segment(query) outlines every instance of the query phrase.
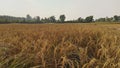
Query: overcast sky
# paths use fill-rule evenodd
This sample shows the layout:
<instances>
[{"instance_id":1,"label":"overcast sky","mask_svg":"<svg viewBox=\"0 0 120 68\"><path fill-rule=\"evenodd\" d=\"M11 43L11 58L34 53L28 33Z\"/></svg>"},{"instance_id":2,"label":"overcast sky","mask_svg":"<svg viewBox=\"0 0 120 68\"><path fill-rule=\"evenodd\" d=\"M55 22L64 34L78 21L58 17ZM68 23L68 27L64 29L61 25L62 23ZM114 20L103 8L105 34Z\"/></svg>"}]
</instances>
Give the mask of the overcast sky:
<instances>
[{"instance_id":1,"label":"overcast sky","mask_svg":"<svg viewBox=\"0 0 120 68\"><path fill-rule=\"evenodd\" d=\"M79 17L83 17L83 18L90 15L94 15L95 18L110 16L116 15L120 15L120 0L0 0L0 15L6 15L17 16L24 17L27 15L25 14L30 14L32 17L37 16L44 17L48 17L54 15L58 18L59 15L64 14L66 15L67 19L75 19Z\"/></svg>"}]
</instances>

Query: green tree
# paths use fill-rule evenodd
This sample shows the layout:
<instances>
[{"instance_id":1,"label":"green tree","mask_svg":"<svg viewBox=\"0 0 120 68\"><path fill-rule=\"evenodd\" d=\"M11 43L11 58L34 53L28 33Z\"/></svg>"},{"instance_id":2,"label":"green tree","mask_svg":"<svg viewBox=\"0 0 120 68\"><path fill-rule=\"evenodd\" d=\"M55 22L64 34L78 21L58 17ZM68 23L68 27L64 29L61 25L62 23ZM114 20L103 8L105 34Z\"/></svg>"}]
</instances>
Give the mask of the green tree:
<instances>
[{"instance_id":1,"label":"green tree","mask_svg":"<svg viewBox=\"0 0 120 68\"><path fill-rule=\"evenodd\" d=\"M80 23L83 23L84 21L84 19L80 17L76 20Z\"/></svg>"},{"instance_id":2,"label":"green tree","mask_svg":"<svg viewBox=\"0 0 120 68\"><path fill-rule=\"evenodd\" d=\"M50 16L52 17L49 17L50 22L52 23L56 22L55 16Z\"/></svg>"},{"instance_id":3,"label":"green tree","mask_svg":"<svg viewBox=\"0 0 120 68\"><path fill-rule=\"evenodd\" d=\"M59 19L60 19L61 22L65 22L66 17L64 16L66 15L60 15Z\"/></svg>"},{"instance_id":4,"label":"green tree","mask_svg":"<svg viewBox=\"0 0 120 68\"><path fill-rule=\"evenodd\" d=\"M117 22L119 20L119 16L115 15L114 17L114 21Z\"/></svg>"},{"instance_id":5,"label":"green tree","mask_svg":"<svg viewBox=\"0 0 120 68\"><path fill-rule=\"evenodd\" d=\"M28 23L32 22L32 18L29 14L27 15L26 16L26 22L30 22Z\"/></svg>"},{"instance_id":6,"label":"green tree","mask_svg":"<svg viewBox=\"0 0 120 68\"><path fill-rule=\"evenodd\" d=\"M36 22L39 23L40 23L40 17L38 16L36 16Z\"/></svg>"},{"instance_id":7,"label":"green tree","mask_svg":"<svg viewBox=\"0 0 120 68\"><path fill-rule=\"evenodd\" d=\"M96 22L105 22L105 18L98 18L100 19L96 19Z\"/></svg>"},{"instance_id":8,"label":"green tree","mask_svg":"<svg viewBox=\"0 0 120 68\"><path fill-rule=\"evenodd\" d=\"M85 18L85 22L89 23L92 22L93 22L94 18L93 20L93 16L89 16Z\"/></svg>"}]
</instances>

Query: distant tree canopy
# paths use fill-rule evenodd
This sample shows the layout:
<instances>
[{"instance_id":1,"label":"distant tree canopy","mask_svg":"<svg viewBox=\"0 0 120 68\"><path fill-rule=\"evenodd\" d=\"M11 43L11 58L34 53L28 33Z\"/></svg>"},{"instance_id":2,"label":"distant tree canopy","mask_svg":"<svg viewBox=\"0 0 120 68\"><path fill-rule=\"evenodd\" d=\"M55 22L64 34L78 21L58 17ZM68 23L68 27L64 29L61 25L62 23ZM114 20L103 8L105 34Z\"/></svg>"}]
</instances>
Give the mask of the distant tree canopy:
<instances>
[{"instance_id":1,"label":"distant tree canopy","mask_svg":"<svg viewBox=\"0 0 120 68\"><path fill-rule=\"evenodd\" d=\"M33 18L28 14L27 13L26 17L19 17L7 16L3 15L5 16L0 16L0 23L4 23L2 24L7 23L84 23L99 22L120 22L120 16L116 15L112 16L114 17L109 17L94 19L94 17L92 16L88 16L85 18L79 17L79 18L75 20L76 19L72 20L66 20L66 16L64 15L60 15L58 21L55 16L51 16L47 18L45 17L46 18L41 18L38 16L33 17Z\"/></svg>"},{"instance_id":2,"label":"distant tree canopy","mask_svg":"<svg viewBox=\"0 0 120 68\"><path fill-rule=\"evenodd\" d=\"M26 20L30 21L31 19L32 21L32 17L28 14L27 16L26 14Z\"/></svg>"},{"instance_id":3,"label":"distant tree canopy","mask_svg":"<svg viewBox=\"0 0 120 68\"><path fill-rule=\"evenodd\" d=\"M84 22L84 19L80 17L77 19L77 22Z\"/></svg>"},{"instance_id":4,"label":"distant tree canopy","mask_svg":"<svg viewBox=\"0 0 120 68\"><path fill-rule=\"evenodd\" d=\"M113 16L114 21L118 22L119 21L120 23L120 16L115 15L114 18Z\"/></svg>"},{"instance_id":5,"label":"distant tree canopy","mask_svg":"<svg viewBox=\"0 0 120 68\"><path fill-rule=\"evenodd\" d=\"M49 20L52 24L52 22L56 22L55 16L51 16L50 18L49 16Z\"/></svg>"},{"instance_id":6,"label":"distant tree canopy","mask_svg":"<svg viewBox=\"0 0 120 68\"><path fill-rule=\"evenodd\" d=\"M59 20L60 18L60 22L65 22L66 17L64 16L66 15L60 15Z\"/></svg>"},{"instance_id":7,"label":"distant tree canopy","mask_svg":"<svg viewBox=\"0 0 120 68\"><path fill-rule=\"evenodd\" d=\"M120 16L114 15L116 16L110 17L101 18L94 20L97 22L120 22Z\"/></svg>"},{"instance_id":8,"label":"distant tree canopy","mask_svg":"<svg viewBox=\"0 0 120 68\"><path fill-rule=\"evenodd\" d=\"M93 20L93 16L89 16L85 18L85 22L88 23L93 22L94 18Z\"/></svg>"},{"instance_id":9,"label":"distant tree canopy","mask_svg":"<svg viewBox=\"0 0 120 68\"><path fill-rule=\"evenodd\" d=\"M40 18L41 17L37 16L34 18L34 22L39 23L40 23Z\"/></svg>"}]
</instances>

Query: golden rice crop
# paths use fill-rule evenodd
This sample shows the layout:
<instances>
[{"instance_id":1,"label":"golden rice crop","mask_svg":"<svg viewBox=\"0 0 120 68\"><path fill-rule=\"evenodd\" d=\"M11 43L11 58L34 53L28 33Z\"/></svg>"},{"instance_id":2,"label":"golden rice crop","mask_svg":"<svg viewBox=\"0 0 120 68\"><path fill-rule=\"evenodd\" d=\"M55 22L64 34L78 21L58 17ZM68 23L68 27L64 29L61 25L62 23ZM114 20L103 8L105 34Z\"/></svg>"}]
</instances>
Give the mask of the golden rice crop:
<instances>
[{"instance_id":1,"label":"golden rice crop","mask_svg":"<svg viewBox=\"0 0 120 68\"><path fill-rule=\"evenodd\" d=\"M120 68L120 25L118 24L5 24L1 24L0 27L0 68Z\"/></svg>"}]
</instances>

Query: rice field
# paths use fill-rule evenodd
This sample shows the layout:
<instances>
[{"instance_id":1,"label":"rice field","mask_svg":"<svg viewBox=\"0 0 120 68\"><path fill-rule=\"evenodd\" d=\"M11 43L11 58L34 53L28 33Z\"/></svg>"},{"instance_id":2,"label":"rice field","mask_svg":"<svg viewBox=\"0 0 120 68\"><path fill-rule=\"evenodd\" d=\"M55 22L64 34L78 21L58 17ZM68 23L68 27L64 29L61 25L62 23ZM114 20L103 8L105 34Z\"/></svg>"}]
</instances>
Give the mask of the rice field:
<instances>
[{"instance_id":1,"label":"rice field","mask_svg":"<svg viewBox=\"0 0 120 68\"><path fill-rule=\"evenodd\" d=\"M0 27L0 68L120 68L120 24L110 24L106 23L108 24L1 24Z\"/></svg>"}]
</instances>

